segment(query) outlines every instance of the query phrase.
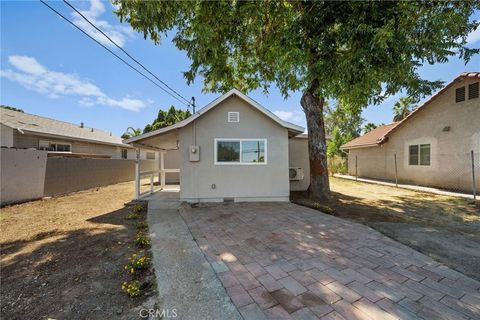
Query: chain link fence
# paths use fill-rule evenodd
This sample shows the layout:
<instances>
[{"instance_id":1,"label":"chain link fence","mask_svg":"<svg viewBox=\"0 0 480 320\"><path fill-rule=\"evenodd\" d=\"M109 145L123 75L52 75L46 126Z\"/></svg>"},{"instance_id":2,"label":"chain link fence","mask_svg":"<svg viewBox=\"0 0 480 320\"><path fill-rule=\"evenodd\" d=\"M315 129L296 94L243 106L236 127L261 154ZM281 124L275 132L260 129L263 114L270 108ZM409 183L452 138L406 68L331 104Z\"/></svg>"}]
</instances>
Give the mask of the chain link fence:
<instances>
[{"instance_id":1,"label":"chain link fence","mask_svg":"<svg viewBox=\"0 0 480 320\"><path fill-rule=\"evenodd\" d=\"M459 193L470 194L478 199L480 184L480 152L473 151L457 154L435 154L428 158L425 162L412 165L412 160L407 156L386 152L382 154L351 150L345 162L347 168L340 157L336 159L329 159L329 168L331 173L346 174L358 178L370 179L391 182L397 184L410 185L435 188Z\"/></svg>"}]
</instances>

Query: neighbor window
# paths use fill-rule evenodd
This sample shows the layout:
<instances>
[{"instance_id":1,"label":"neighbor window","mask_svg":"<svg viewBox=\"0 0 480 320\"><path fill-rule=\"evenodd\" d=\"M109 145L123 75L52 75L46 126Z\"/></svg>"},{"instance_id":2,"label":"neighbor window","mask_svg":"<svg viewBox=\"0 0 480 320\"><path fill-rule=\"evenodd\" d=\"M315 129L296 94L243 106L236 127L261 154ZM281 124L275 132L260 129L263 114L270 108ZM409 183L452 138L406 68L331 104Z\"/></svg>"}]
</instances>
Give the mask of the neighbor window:
<instances>
[{"instance_id":1,"label":"neighbor window","mask_svg":"<svg viewBox=\"0 0 480 320\"><path fill-rule=\"evenodd\" d=\"M468 96L469 100L472 99L478 98L479 96L479 82L475 82L477 83L470 84L468 87Z\"/></svg>"},{"instance_id":2,"label":"neighbor window","mask_svg":"<svg viewBox=\"0 0 480 320\"><path fill-rule=\"evenodd\" d=\"M410 145L409 148L409 165L416 165L429 166L431 162L431 148L430 144L420 144L418 145Z\"/></svg>"},{"instance_id":3,"label":"neighbor window","mask_svg":"<svg viewBox=\"0 0 480 320\"><path fill-rule=\"evenodd\" d=\"M465 86L461 87L456 89L456 94L455 99L456 103L460 102L465 101L465 96L466 90Z\"/></svg>"},{"instance_id":4,"label":"neighbor window","mask_svg":"<svg viewBox=\"0 0 480 320\"><path fill-rule=\"evenodd\" d=\"M128 153L127 149L122 149L121 152L121 158L123 159L127 159L128 157Z\"/></svg>"},{"instance_id":5,"label":"neighbor window","mask_svg":"<svg viewBox=\"0 0 480 320\"><path fill-rule=\"evenodd\" d=\"M71 144L54 142L50 141L40 140L39 143L39 150L44 150L54 152L71 152Z\"/></svg>"},{"instance_id":6,"label":"neighbor window","mask_svg":"<svg viewBox=\"0 0 480 320\"><path fill-rule=\"evenodd\" d=\"M215 152L215 162L218 164L266 164L266 139L216 139Z\"/></svg>"},{"instance_id":7,"label":"neighbor window","mask_svg":"<svg viewBox=\"0 0 480 320\"><path fill-rule=\"evenodd\" d=\"M155 158L155 153L153 152L146 152L146 159L150 160L154 160Z\"/></svg>"}]
</instances>

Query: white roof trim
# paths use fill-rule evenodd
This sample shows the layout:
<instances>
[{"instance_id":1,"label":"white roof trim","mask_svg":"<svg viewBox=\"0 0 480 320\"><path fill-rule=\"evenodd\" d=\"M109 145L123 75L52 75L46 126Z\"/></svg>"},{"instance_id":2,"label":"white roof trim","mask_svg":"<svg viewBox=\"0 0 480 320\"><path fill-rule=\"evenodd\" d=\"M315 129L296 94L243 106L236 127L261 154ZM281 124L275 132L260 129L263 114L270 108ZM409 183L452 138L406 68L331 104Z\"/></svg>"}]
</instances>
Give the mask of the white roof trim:
<instances>
[{"instance_id":1,"label":"white roof trim","mask_svg":"<svg viewBox=\"0 0 480 320\"><path fill-rule=\"evenodd\" d=\"M243 93L236 89L232 89L226 93L218 98L214 100L207 105L196 113L188 118L181 121L173 125L163 128L159 129L143 134L124 140L124 143L131 143L151 137L157 135L169 132L173 130L182 128L201 116L228 98L235 95L242 99L254 107L259 111L280 125L286 128L299 134L303 133L306 130L302 127L283 120L267 109Z\"/></svg>"}]
</instances>

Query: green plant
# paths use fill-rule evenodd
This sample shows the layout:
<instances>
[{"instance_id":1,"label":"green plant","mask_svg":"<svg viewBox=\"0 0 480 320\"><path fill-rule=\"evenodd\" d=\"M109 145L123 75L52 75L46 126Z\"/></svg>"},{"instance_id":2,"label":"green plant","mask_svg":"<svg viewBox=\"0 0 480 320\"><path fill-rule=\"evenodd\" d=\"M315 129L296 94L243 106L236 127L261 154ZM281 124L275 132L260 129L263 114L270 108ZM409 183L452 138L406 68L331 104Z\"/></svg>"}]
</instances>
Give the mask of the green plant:
<instances>
[{"instance_id":1,"label":"green plant","mask_svg":"<svg viewBox=\"0 0 480 320\"><path fill-rule=\"evenodd\" d=\"M145 230L149 227L148 226L147 222L143 221L140 221L136 223L136 228L140 230Z\"/></svg>"},{"instance_id":2,"label":"green plant","mask_svg":"<svg viewBox=\"0 0 480 320\"><path fill-rule=\"evenodd\" d=\"M129 258L129 263L124 267L126 271L132 274L139 270L143 270L148 268L149 267L151 262L149 258L145 256L141 256L141 257L136 254L132 254Z\"/></svg>"},{"instance_id":3,"label":"green plant","mask_svg":"<svg viewBox=\"0 0 480 320\"><path fill-rule=\"evenodd\" d=\"M328 169L330 174L340 173L341 174L347 174L348 172L348 164L347 159L343 158L339 156L333 156L329 158L328 159Z\"/></svg>"},{"instance_id":4,"label":"green plant","mask_svg":"<svg viewBox=\"0 0 480 320\"><path fill-rule=\"evenodd\" d=\"M140 284L139 282L135 280L136 281L124 282L123 282L121 287L123 292L125 292L128 296L132 297L136 297L140 295L141 291L140 288Z\"/></svg>"},{"instance_id":5,"label":"green plant","mask_svg":"<svg viewBox=\"0 0 480 320\"><path fill-rule=\"evenodd\" d=\"M133 207L133 212L135 213L139 213L143 212L146 208L147 207L143 204L135 204Z\"/></svg>"},{"instance_id":6,"label":"green plant","mask_svg":"<svg viewBox=\"0 0 480 320\"><path fill-rule=\"evenodd\" d=\"M135 238L134 242L137 247L145 247L149 245L150 245L150 240L148 236L148 235L143 232L138 232Z\"/></svg>"},{"instance_id":7,"label":"green plant","mask_svg":"<svg viewBox=\"0 0 480 320\"><path fill-rule=\"evenodd\" d=\"M127 220L132 220L140 218L138 217L140 216L136 213L129 213L126 217Z\"/></svg>"}]
</instances>

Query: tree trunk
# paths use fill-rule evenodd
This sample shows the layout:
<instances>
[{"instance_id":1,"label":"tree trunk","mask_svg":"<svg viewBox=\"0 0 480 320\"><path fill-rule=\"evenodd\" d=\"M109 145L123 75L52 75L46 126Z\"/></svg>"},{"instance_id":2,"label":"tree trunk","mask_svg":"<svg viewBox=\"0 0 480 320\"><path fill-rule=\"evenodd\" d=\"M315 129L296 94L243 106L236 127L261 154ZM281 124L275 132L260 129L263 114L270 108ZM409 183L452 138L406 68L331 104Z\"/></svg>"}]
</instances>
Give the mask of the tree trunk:
<instances>
[{"instance_id":1,"label":"tree trunk","mask_svg":"<svg viewBox=\"0 0 480 320\"><path fill-rule=\"evenodd\" d=\"M313 199L322 200L328 199L330 194L328 171L327 164L325 130L323 114L324 99L317 96L314 89L310 88L305 91L301 99L301 104L306 116L306 119L308 131L308 141L310 172L310 181L309 194Z\"/></svg>"}]
</instances>

